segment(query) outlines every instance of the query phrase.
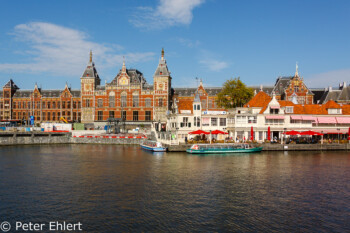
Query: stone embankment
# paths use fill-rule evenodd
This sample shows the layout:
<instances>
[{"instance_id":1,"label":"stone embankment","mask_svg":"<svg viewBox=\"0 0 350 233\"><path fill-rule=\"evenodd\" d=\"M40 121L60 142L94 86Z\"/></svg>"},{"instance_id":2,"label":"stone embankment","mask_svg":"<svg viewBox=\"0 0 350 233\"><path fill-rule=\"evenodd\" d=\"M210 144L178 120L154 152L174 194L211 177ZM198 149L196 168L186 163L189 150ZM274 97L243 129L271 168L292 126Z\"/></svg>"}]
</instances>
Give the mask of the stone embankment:
<instances>
[{"instance_id":1,"label":"stone embankment","mask_svg":"<svg viewBox=\"0 0 350 233\"><path fill-rule=\"evenodd\" d=\"M71 134L70 133L52 132L1 132L0 135L0 145L27 145L48 144L65 144L70 143L71 138Z\"/></svg>"},{"instance_id":2,"label":"stone embankment","mask_svg":"<svg viewBox=\"0 0 350 233\"><path fill-rule=\"evenodd\" d=\"M143 142L146 138L145 136L115 136L99 135L101 136L93 135L88 135L84 136L72 137L72 133L62 132L0 132L0 146L2 145L6 146L11 145L29 145L52 144L123 144L139 144Z\"/></svg>"}]
</instances>

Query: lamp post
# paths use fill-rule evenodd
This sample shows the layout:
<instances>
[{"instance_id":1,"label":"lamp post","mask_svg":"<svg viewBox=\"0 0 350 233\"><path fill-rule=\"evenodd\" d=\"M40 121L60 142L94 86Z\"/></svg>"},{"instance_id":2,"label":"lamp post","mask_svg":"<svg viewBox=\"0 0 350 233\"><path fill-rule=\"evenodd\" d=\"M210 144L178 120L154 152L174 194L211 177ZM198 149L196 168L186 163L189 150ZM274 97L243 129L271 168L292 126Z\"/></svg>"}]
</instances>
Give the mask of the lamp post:
<instances>
[{"instance_id":1,"label":"lamp post","mask_svg":"<svg viewBox=\"0 0 350 233\"><path fill-rule=\"evenodd\" d=\"M338 143L339 145L340 135L340 128L337 128L338 134Z\"/></svg>"},{"instance_id":2,"label":"lamp post","mask_svg":"<svg viewBox=\"0 0 350 233\"><path fill-rule=\"evenodd\" d=\"M284 142L285 140L284 144L286 144L286 138L287 140L286 133L287 128L284 128Z\"/></svg>"},{"instance_id":3,"label":"lamp post","mask_svg":"<svg viewBox=\"0 0 350 233\"><path fill-rule=\"evenodd\" d=\"M210 145L212 142L212 134L211 133L212 131L210 129Z\"/></svg>"}]
</instances>

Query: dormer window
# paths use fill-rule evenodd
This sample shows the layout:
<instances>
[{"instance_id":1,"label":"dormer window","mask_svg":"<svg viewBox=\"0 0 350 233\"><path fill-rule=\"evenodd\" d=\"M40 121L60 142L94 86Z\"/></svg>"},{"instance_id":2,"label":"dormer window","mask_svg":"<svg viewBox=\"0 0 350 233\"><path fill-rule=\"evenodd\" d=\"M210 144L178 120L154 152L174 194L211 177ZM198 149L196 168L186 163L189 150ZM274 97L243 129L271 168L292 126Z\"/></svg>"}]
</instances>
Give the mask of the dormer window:
<instances>
[{"instance_id":1,"label":"dormer window","mask_svg":"<svg viewBox=\"0 0 350 233\"><path fill-rule=\"evenodd\" d=\"M270 108L270 114L279 114L279 109L275 108Z\"/></svg>"},{"instance_id":2,"label":"dormer window","mask_svg":"<svg viewBox=\"0 0 350 233\"><path fill-rule=\"evenodd\" d=\"M288 113L293 113L294 111L294 107L293 106L289 106L288 108L287 106L285 112Z\"/></svg>"},{"instance_id":3,"label":"dormer window","mask_svg":"<svg viewBox=\"0 0 350 233\"><path fill-rule=\"evenodd\" d=\"M329 109L328 110L328 114L342 114L342 109L340 108L332 108L334 109L331 108Z\"/></svg>"}]
</instances>

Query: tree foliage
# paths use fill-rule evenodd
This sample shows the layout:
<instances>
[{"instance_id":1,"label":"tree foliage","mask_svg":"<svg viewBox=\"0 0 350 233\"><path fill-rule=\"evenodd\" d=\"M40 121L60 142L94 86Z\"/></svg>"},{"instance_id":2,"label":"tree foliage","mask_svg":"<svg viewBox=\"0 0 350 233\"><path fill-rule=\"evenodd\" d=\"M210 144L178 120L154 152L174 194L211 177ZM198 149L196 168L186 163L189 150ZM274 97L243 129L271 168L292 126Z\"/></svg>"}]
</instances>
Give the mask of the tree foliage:
<instances>
[{"instance_id":1,"label":"tree foliage","mask_svg":"<svg viewBox=\"0 0 350 233\"><path fill-rule=\"evenodd\" d=\"M237 107L241 107L245 104L253 97L254 93L252 88L248 88L240 79L240 77L228 80L224 83L222 91L217 95L217 102L218 106L228 109Z\"/></svg>"}]
</instances>

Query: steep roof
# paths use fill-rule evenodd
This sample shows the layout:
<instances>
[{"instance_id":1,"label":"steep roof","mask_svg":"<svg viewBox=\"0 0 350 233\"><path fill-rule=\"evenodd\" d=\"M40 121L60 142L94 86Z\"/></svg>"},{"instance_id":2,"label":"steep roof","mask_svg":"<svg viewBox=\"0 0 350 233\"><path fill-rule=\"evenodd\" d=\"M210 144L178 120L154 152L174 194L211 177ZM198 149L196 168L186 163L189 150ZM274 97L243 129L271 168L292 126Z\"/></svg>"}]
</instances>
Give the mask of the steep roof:
<instances>
[{"instance_id":1,"label":"steep roof","mask_svg":"<svg viewBox=\"0 0 350 233\"><path fill-rule=\"evenodd\" d=\"M293 78L293 76L288 76L290 77L280 77L277 79L274 87L273 90L274 91L276 95L283 95L284 93L284 91L288 86L290 82Z\"/></svg>"},{"instance_id":2,"label":"steep roof","mask_svg":"<svg viewBox=\"0 0 350 233\"><path fill-rule=\"evenodd\" d=\"M14 82L11 78L3 87L4 88L8 88L15 89L16 90L20 88L14 83Z\"/></svg>"},{"instance_id":3,"label":"steep roof","mask_svg":"<svg viewBox=\"0 0 350 233\"><path fill-rule=\"evenodd\" d=\"M130 79L130 83L131 85L140 84L144 85L148 83L147 82L143 75L139 70L135 69L125 69L126 73L129 77ZM110 83L110 85L113 85L118 86L118 78L122 75L123 71L121 69L118 74L115 77Z\"/></svg>"},{"instance_id":4,"label":"steep roof","mask_svg":"<svg viewBox=\"0 0 350 233\"><path fill-rule=\"evenodd\" d=\"M157 68L154 74L154 76L170 76L170 73L168 69L166 61L164 57L164 49L162 49L162 53L161 58L159 61L158 67Z\"/></svg>"},{"instance_id":5,"label":"steep roof","mask_svg":"<svg viewBox=\"0 0 350 233\"><path fill-rule=\"evenodd\" d=\"M266 93L262 91L261 91L257 93L248 103L243 106L246 107L262 107L267 106L267 105L272 99L273 98Z\"/></svg>"},{"instance_id":6,"label":"steep roof","mask_svg":"<svg viewBox=\"0 0 350 233\"><path fill-rule=\"evenodd\" d=\"M337 99L339 101L345 101L350 100L350 87L348 86L344 87L343 87Z\"/></svg>"},{"instance_id":7,"label":"steep roof","mask_svg":"<svg viewBox=\"0 0 350 233\"><path fill-rule=\"evenodd\" d=\"M192 114L193 112L193 97L186 97L184 98L180 98L182 99L177 102L177 104L179 113L181 113L181 110L190 110Z\"/></svg>"}]
</instances>

